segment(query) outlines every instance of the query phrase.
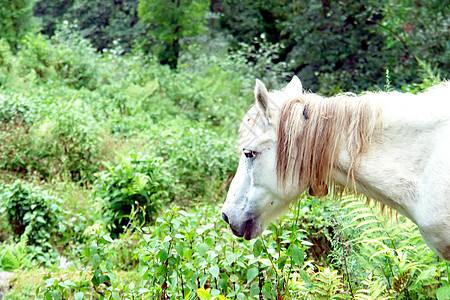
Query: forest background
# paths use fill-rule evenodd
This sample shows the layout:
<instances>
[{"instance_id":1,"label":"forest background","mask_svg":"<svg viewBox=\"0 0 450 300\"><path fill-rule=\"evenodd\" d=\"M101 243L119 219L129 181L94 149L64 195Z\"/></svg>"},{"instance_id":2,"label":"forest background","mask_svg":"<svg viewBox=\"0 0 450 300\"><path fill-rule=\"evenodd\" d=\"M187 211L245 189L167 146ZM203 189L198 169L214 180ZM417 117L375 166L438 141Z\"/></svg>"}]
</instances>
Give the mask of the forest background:
<instances>
[{"instance_id":1,"label":"forest background","mask_svg":"<svg viewBox=\"0 0 450 300\"><path fill-rule=\"evenodd\" d=\"M342 92L385 91L397 90L418 93L448 78L450 73L450 5L448 1L392 0L383 1L249 0L58 0L52 1L0 0L0 270L14 272L6 288L0 287L0 298L13 299L35 298L42 299L309 299L421 299L450 297L449 266L428 249L415 226L406 219L383 217L377 209L352 196L319 200L306 195L258 239L249 242L233 237L218 214L238 162L237 129L241 118L253 100L252 90L255 78L260 78L271 89L282 88L294 74L299 76L305 89L327 96Z\"/></svg>"}]
</instances>

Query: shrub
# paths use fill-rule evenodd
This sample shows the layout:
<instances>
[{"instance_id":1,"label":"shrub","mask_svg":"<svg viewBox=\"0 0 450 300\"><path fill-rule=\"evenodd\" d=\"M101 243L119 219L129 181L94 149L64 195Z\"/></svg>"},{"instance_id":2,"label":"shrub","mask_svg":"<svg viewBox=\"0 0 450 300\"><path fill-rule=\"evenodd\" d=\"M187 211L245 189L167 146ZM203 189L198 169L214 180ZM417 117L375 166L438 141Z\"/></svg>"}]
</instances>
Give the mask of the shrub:
<instances>
[{"instance_id":1,"label":"shrub","mask_svg":"<svg viewBox=\"0 0 450 300\"><path fill-rule=\"evenodd\" d=\"M100 137L100 130L97 123L92 116L88 114L80 101L41 105L42 100L23 97L4 95L0 94L0 108L4 108L0 113L0 168L29 175L36 173L41 178L48 180L57 176L68 177L75 181L85 182L94 180L93 174L99 170L100 166L99 158L104 150Z\"/></svg>"},{"instance_id":2,"label":"shrub","mask_svg":"<svg viewBox=\"0 0 450 300\"><path fill-rule=\"evenodd\" d=\"M224 137L210 130L192 127L186 127L176 130L169 126L170 132L160 128L151 135L163 137L153 142L153 150L158 156L162 156L170 167L172 173L176 179L178 187L179 193L177 198L181 200L202 199L202 201L209 198L225 192L227 179L230 179L238 163L238 156L236 152L235 140L230 138Z\"/></svg>"},{"instance_id":3,"label":"shrub","mask_svg":"<svg viewBox=\"0 0 450 300\"><path fill-rule=\"evenodd\" d=\"M27 184L17 179L15 182L9 185L0 185L0 196L4 203L1 213L5 214L15 236L19 237L25 234L28 236L28 242L31 244L40 245L47 248L51 248L50 242L52 238L58 231L58 220L62 212L60 208L61 200L50 195L38 188Z\"/></svg>"},{"instance_id":4,"label":"shrub","mask_svg":"<svg viewBox=\"0 0 450 300\"><path fill-rule=\"evenodd\" d=\"M34 121L37 117L38 110L36 104L28 98L22 97L15 95L0 94L0 168L23 173L27 173L27 166L26 162L29 157L29 152L32 147L30 139L29 131Z\"/></svg>"},{"instance_id":5,"label":"shrub","mask_svg":"<svg viewBox=\"0 0 450 300\"><path fill-rule=\"evenodd\" d=\"M167 71L163 70L166 74L160 74L158 78L164 96L169 98L178 109L190 120L201 121L216 128L223 127L240 122L246 107L253 100L252 91L255 75L249 74L249 68L244 64L242 56L215 52L215 55L203 54L200 46L196 47L192 46L189 53L184 54L180 59L183 63L178 68L178 72L167 75Z\"/></svg>"},{"instance_id":6,"label":"shrub","mask_svg":"<svg viewBox=\"0 0 450 300\"><path fill-rule=\"evenodd\" d=\"M172 195L171 189L172 179L167 171L167 167L163 162L161 158L149 156L130 154L130 158L122 160L118 166L113 166L109 164L105 164L106 170L98 174L94 189L96 198L101 211L101 216L108 230L114 238L124 231L125 227L129 226L132 221L137 221L141 224L147 224L152 222L156 219L162 204L168 201Z\"/></svg>"},{"instance_id":7,"label":"shrub","mask_svg":"<svg viewBox=\"0 0 450 300\"><path fill-rule=\"evenodd\" d=\"M1 3L0 16L0 20L1 36L7 40L14 48L16 48L23 36L28 32L32 30L34 23L36 23L33 17L33 8L35 1L15 0L3 0Z\"/></svg>"},{"instance_id":8,"label":"shrub","mask_svg":"<svg viewBox=\"0 0 450 300\"><path fill-rule=\"evenodd\" d=\"M31 73L35 74L37 80L44 82L59 82L71 87L79 89L82 88L94 89L97 85L97 68L96 53L87 40L83 39L68 22L64 22L51 40L44 35L31 33L25 36L21 50L18 54L19 65L23 76Z\"/></svg>"},{"instance_id":9,"label":"shrub","mask_svg":"<svg viewBox=\"0 0 450 300\"><path fill-rule=\"evenodd\" d=\"M54 174L60 173L69 175L70 179L77 181L94 181L94 173L100 169L100 159L103 149L100 137L101 131L97 123L94 119L85 109L80 101L76 101L66 104L56 104L51 107L54 115L49 118L41 119L33 128L33 134L39 139L34 141L36 146L34 153L38 158L36 162L40 164L36 167L43 175L47 172L46 177L50 177Z\"/></svg>"},{"instance_id":10,"label":"shrub","mask_svg":"<svg viewBox=\"0 0 450 300\"><path fill-rule=\"evenodd\" d=\"M35 101L31 101L28 98L17 95L11 95L0 93L0 124L5 124L9 122L23 122L29 125L31 125L37 117L38 112L38 108ZM36 101L39 102L39 100Z\"/></svg>"}]
</instances>

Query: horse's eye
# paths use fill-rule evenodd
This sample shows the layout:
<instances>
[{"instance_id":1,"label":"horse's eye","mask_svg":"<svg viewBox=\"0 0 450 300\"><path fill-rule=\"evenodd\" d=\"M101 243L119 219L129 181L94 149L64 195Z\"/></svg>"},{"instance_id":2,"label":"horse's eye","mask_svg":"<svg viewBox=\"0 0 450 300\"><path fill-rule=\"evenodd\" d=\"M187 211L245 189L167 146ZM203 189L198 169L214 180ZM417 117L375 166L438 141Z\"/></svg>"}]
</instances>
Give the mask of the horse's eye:
<instances>
[{"instance_id":1,"label":"horse's eye","mask_svg":"<svg viewBox=\"0 0 450 300\"><path fill-rule=\"evenodd\" d=\"M248 158L255 158L257 153L255 151L244 149L243 151L244 155Z\"/></svg>"}]
</instances>

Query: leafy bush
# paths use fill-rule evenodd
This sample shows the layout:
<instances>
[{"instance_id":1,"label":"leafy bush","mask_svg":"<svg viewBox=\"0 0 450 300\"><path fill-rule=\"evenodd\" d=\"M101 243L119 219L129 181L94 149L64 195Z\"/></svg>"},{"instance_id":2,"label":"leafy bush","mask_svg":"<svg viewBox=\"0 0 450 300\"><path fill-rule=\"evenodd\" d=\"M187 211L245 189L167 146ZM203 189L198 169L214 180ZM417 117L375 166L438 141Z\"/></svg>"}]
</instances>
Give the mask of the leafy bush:
<instances>
[{"instance_id":1,"label":"leafy bush","mask_svg":"<svg viewBox=\"0 0 450 300\"><path fill-rule=\"evenodd\" d=\"M104 145L100 137L101 131L95 119L87 112L80 101L74 101L76 102L56 104L50 107L53 112L53 117L42 119L33 127L32 132L39 139L34 141L35 148L33 149L37 165L35 169L48 178L55 174L61 173L69 175L69 178L76 181L94 181L94 173L100 169L100 158L106 150ZM33 167L33 161L29 164Z\"/></svg>"},{"instance_id":2,"label":"leafy bush","mask_svg":"<svg viewBox=\"0 0 450 300\"><path fill-rule=\"evenodd\" d=\"M11 44L13 48L17 48L22 38L27 32L31 31L34 24L33 11L33 6L36 0L29 1L27 0L3 0L1 4L0 17L1 38L3 38Z\"/></svg>"},{"instance_id":3,"label":"leafy bush","mask_svg":"<svg viewBox=\"0 0 450 300\"><path fill-rule=\"evenodd\" d=\"M31 126L38 115L38 108L35 101L31 101L28 98L13 94L0 93L0 124L5 124L9 122L22 122L27 124Z\"/></svg>"},{"instance_id":4,"label":"leafy bush","mask_svg":"<svg viewBox=\"0 0 450 300\"><path fill-rule=\"evenodd\" d=\"M13 170L17 172L26 173L27 169L26 163L28 152L31 147L31 144L29 138L29 131L38 114L38 109L34 101L17 95L9 95L0 93L0 168L9 170Z\"/></svg>"},{"instance_id":5,"label":"leafy bush","mask_svg":"<svg viewBox=\"0 0 450 300\"><path fill-rule=\"evenodd\" d=\"M160 158L155 157L130 154L130 158L122 160L119 165L113 166L109 164L105 164L107 170L98 174L94 189L96 198L101 211L101 217L108 230L116 239L132 221L136 221L142 225L151 223L155 220L163 203L166 203L172 195L171 187L172 185L172 179L167 171L167 167Z\"/></svg>"},{"instance_id":6,"label":"leafy bush","mask_svg":"<svg viewBox=\"0 0 450 300\"><path fill-rule=\"evenodd\" d=\"M43 35L30 33L24 38L22 48L18 55L20 68L23 75L31 73L35 75L37 80L54 83L61 82L68 86L79 89L83 87L93 89L97 86L97 64L95 59L96 53L87 40L83 39L68 22L64 22L59 30L51 40Z\"/></svg>"},{"instance_id":7,"label":"leafy bush","mask_svg":"<svg viewBox=\"0 0 450 300\"><path fill-rule=\"evenodd\" d=\"M0 195L3 200L3 206L0 212L5 215L15 235L19 237L25 234L28 236L28 242L32 244L39 245L48 248L52 247L50 243L54 235L58 233L58 222L62 213L60 208L61 200L49 195L40 189L27 184L17 179L15 182L9 185L0 185Z\"/></svg>"},{"instance_id":8,"label":"leafy bush","mask_svg":"<svg viewBox=\"0 0 450 300\"><path fill-rule=\"evenodd\" d=\"M100 169L99 159L102 153L106 151L100 139L99 127L93 117L87 114L80 101L66 103L42 104L43 100L0 94L0 108L4 108L0 113L0 168L29 175L36 173L41 178L50 179L59 175L63 177L67 176L72 180L85 182L94 180L93 174Z\"/></svg>"},{"instance_id":9,"label":"leafy bush","mask_svg":"<svg viewBox=\"0 0 450 300\"><path fill-rule=\"evenodd\" d=\"M317 246L308 239L314 230L311 226L307 231L298 227L302 220L301 214L310 210L309 220L323 219L324 214L314 202L299 204L297 208L271 226L257 240L247 241L233 237L227 225L220 218L220 206L203 204L190 211L183 211L176 207L167 210L156 221L155 225L137 229L132 235L135 249L133 259L139 261L138 274L132 272L126 281L119 274L117 256L122 254L117 249L123 247L121 239L113 240L103 233L96 232L93 240L86 245L82 261L86 265L70 273L80 273L80 279L68 281L67 276L55 277L46 274L45 281L38 290L49 294L54 290L71 295L86 295L94 291L103 297L115 297L119 295L124 299L146 298L185 299L196 295L202 299L245 299L249 298L276 299L345 299L353 297L357 299L383 299L394 297L401 299L444 298L448 296L447 272L447 262L437 262L424 243L413 225L401 222L390 226L379 220L370 208L354 198L344 197L344 207L334 206L327 202L323 203L333 214L332 220L342 220L342 227L336 222L333 251L328 252L330 263L325 260L317 261L309 254L311 246ZM315 230L323 230L320 226Z\"/></svg>"},{"instance_id":10,"label":"leafy bush","mask_svg":"<svg viewBox=\"0 0 450 300\"><path fill-rule=\"evenodd\" d=\"M222 50L217 50L214 55L202 53L202 46L191 46L191 50L180 58L181 63L177 71L169 76L161 74L158 78L163 92L183 114L191 120L204 122L217 129L230 129L226 127L241 121L247 107L252 101L252 90L256 74L246 65L244 56L240 54L229 55Z\"/></svg>"},{"instance_id":11,"label":"leafy bush","mask_svg":"<svg viewBox=\"0 0 450 300\"><path fill-rule=\"evenodd\" d=\"M178 193L176 198L189 202L193 199L214 199L219 195L223 196L227 185L227 180L230 180L235 170L235 166L238 164L235 143L234 139L221 136L213 131L205 129L192 127L176 127L180 129L175 132L174 127L169 126L162 128L160 127L153 132L151 136L159 136L160 139L153 141L152 150L159 156L163 157L170 167L171 172L176 179Z\"/></svg>"},{"instance_id":12,"label":"leafy bush","mask_svg":"<svg viewBox=\"0 0 450 300\"><path fill-rule=\"evenodd\" d=\"M273 232L266 231L263 239L242 243L233 238L225 223L219 220L218 207L208 206L188 212L175 208L169 209L157 220L155 225L140 229L140 234L136 237L139 241L134 253L134 258L139 260L139 274L130 282L124 283L116 275L114 257L120 241L112 239L98 232L92 244L86 246L84 262L87 266L79 272L88 275L83 281L66 287L62 279L45 277L44 289L38 288L37 292L49 293L57 289L60 293L69 292L73 294L90 293L93 289L100 295L113 298L120 294L125 300L140 297L147 299L163 298L168 299L187 299L197 294L201 299L223 299L227 298L244 299L249 295L273 299L284 294L289 295L289 278L303 265L305 244L304 235L295 229L291 219L283 225L286 231L272 227ZM302 272L302 278L307 274ZM276 236L276 240L270 238Z\"/></svg>"},{"instance_id":13,"label":"leafy bush","mask_svg":"<svg viewBox=\"0 0 450 300\"><path fill-rule=\"evenodd\" d=\"M84 216L73 214L64 209L64 204L61 198L49 195L48 191L20 180L17 180L11 184L6 184L0 183L0 218L8 222L7 234L14 236L16 240L20 237L20 243L14 243L4 246L6 253L5 259L17 256L16 264L27 265L34 265L51 266L60 260L60 255L79 255L79 244L83 239L82 234L86 226L87 222ZM25 249L22 244L27 245Z\"/></svg>"}]
</instances>

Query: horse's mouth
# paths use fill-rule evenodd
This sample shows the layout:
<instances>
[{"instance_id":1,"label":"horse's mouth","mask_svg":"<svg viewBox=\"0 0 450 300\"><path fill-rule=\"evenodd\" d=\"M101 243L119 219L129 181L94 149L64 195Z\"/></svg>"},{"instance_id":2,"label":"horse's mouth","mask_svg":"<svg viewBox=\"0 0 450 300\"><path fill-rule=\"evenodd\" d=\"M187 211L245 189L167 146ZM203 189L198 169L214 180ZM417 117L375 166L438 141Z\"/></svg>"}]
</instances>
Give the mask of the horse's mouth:
<instances>
[{"instance_id":1,"label":"horse's mouth","mask_svg":"<svg viewBox=\"0 0 450 300\"><path fill-rule=\"evenodd\" d=\"M234 228L230 226L231 230L233 234L239 237L243 237L246 240L250 240L254 238L255 238L261 234L260 229L261 226L253 219L249 219L237 230Z\"/></svg>"},{"instance_id":2,"label":"horse's mouth","mask_svg":"<svg viewBox=\"0 0 450 300\"><path fill-rule=\"evenodd\" d=\"M232 227L231 230L234 235L238 237L242 237L246 240L252 240L250 239L254 238L253 233L249 231L243 232L239 232L235 230Z\"/></svg>"},{"instance_id":3,"label":"horse's mouth","mask_svg":"<svg viewBox=\"0 0 450 300\"><path fill-rule=\"evenodd\" d=\"M259 221L258 217L255 218L252 214L247 214L247 220L241 223L231 222L229 218L225 212L222 212L222 219L227 223L228 223L233 234L238 237L242 237L247 240L250 240L259 236L262 232L263 227Z\"/></svg>"}]
</instances>

